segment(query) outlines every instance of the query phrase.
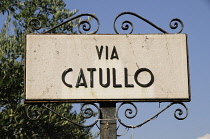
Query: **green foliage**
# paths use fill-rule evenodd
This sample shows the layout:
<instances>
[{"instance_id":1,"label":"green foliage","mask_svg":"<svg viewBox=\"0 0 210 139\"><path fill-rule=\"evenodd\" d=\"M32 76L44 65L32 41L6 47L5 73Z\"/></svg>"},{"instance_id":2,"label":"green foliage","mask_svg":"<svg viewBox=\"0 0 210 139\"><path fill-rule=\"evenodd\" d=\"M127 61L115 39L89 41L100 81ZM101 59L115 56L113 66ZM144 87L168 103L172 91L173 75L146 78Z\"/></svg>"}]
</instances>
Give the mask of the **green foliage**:
<instances>
[{"instance_id":1,"label":"green foliage","mask_svg":"<svg viewBox=\"0 0 210 139\"><path fill-rule=\"evenodd\" d=\"M90 132L90 128L82 128L74 125L48 110L42 109L40 110L39 114L41 114L37 120L30 120L27 115L27 105L23 104L24 94L24 56L25 34L36 30L29 28L28 24L31 19L36 18L42 22L42 31L46 30L62 22L76 13L78 10L70 11L65 8L65 3L61 0L13 0L3 0L0 6L0 12L2 13L9 12L8 17L0 33L0 128L0 138L72 138L87 139L94 138ZM76 112L72 111L72 106L68 102L63 104L46 104L51 108L64 115L73 121L81 124L86 120L79 116ZM77 20L54 31L56 33L73 31L73 27L77 24L78 20ZM31 112L36 112L32 110L40 109L38 106L33 106Z\"/></svg>"},{"instance_id":2,"label":"green foliage","mask_svg":"<svg viewBox=\"0 0 210 139\"><path fill-rule=\"evenodd\" d=\"M69 11L68 9L65 9L65 3L61 0L46 0L42 1L38 0L25 0L24 4L23 2L22 5L22 9L15 12L14 13L14 17L18 22L17 24L21 27L22 31L21 29L22 32L27 32L28 29L31 29L31 27L27 25L30 21L31 20L35 18L41 21L42 29L41 31L43 31L55 26L61 23L66 19L70 17L75 14L78 10ZM61 32L63 33L67 33L67 31L72 31L73 33L73 26L78 23L76 22L80 19L78 19L74 22L70 22L70 23L63 26L53 32L53 33L57 32L57 33ZM32 29L32 31L33 32L36 30Z\"/></svg>"},{"instance_id":3,"label":"green foliage","mask_svg":"<svg viewBox=\"0 0 210 139\"><path fill-rule=\"evenodd\" d=\"M22 8L21 7L21 0L1 0L0 7L0 12L4 14L7 12L8 14L12 13L18 9Z\"/></svg>"},{"instance_id":4,"label":"green foliage","mask_svg":"<svg viewBox=\"0 0 210 139\"><path fill-rule=\"evenodd\" d=\"M7 21L5 24L1 32L0 37L0 47L1 45L0 52L0 96L1 100L5 100L4 103L0 106L10 104L7 102L12 102L11 103L10 105L16 105L16 104L21 102L23 90L23 79L24 73L23 66L23 51L24 53L23 45L24 43L22 38L23 36L22 34L18 34L18 36L13 35L9 35L7 34L7 30L10 20L11 20L9 16L8 17Z\"/></svg>"}]
</instances>

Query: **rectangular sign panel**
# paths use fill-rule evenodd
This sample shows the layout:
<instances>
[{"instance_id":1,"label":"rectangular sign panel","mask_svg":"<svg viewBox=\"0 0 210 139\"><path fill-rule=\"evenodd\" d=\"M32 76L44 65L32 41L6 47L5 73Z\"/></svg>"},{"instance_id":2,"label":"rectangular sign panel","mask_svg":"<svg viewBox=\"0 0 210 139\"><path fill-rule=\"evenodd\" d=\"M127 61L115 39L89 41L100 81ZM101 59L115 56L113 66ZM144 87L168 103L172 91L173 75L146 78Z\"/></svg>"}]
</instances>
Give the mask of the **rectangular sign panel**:
<instances>
[{"instance_id":1,"label":"rectangular sign panel","mask_svg":"<svg viewBox=\"0 0 210 139\"><path fill-rule=\"evenodd\" d=\"M25 68L25 102L87 102L114 101L186 101L190 101L189 74L187 39L186 34L158 34L136 35L42 35L32 34L26 36L26 47L25 51L26 55Z\"/></svg>"}]
</instances>

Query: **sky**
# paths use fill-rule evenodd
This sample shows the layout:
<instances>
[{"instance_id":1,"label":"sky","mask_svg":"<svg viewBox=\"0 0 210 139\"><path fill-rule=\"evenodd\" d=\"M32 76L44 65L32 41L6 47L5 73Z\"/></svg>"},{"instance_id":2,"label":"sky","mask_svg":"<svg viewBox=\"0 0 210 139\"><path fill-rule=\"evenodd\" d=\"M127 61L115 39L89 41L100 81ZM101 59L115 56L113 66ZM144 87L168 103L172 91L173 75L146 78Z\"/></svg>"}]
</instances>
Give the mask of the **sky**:
<instances>
[{"instance_id":1,"label":"sky","mask_svg":"<svg viewBox=\"0 0 210 139\"><path fill-rule=\"evenodd\" d=\"M189 113L188 117L183 120L177 120L174 116L174 111L178 108L183 108L179 105L174 105L161 114L154 120L151 121L139 128L131 129L123 136L119 137L121 139L131 139L129 138L139 139L210 139L210 71L210 54L209 56L210 48L210 34L209 36L210 28L210 1L208 0L154 0L114 0L91 0L87 1L83 0L63 0L67 3L67 8L71 10L78 9L79 11L77 15L85 13L88 13L96 15L100 21L100 26L98 34L115 34L113 26L114 20L117 16L119 14L123 12L133 12L149 20L158 26L170 33L174 33L174 31L170 29L169 24L173 18L180 18L184 24L184 28L182 32L188 34L188 45L189 53L190 75L191 97L192 101L183 103L188 107ZM139 114L131 123L132 125L138 124L151 117L159 111L159 103L135 103L138 108ZM161 33L156 29L155 29L138 18L132 17L125 17L133 20L134 26L135 26L133 34L148 34ZM117 133L121 135L125 129L121 125ZM170 103L161 103L161 109L168 105ZM95 133L99 131L95 126L92 130ZM5 21L5 18L1 15L0 17L1 21ZM123 120L127 120L124 117Z\"/></svg>"}]
</instances>

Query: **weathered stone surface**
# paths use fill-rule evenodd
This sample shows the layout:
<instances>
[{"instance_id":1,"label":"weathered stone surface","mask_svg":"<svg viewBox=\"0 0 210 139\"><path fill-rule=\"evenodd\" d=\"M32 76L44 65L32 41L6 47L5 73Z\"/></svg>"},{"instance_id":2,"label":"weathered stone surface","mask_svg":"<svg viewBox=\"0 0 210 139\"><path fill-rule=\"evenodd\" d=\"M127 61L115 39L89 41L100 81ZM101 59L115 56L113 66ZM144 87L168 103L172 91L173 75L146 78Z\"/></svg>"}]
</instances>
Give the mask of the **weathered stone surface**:
<instances>
[{"instance_id":1,"label":"weathered stone surface","mask_svg":"<svg viewBox=\"0 0 210 139\"><path fill-rule=\"evenodd\" d=\"M158 34L136 35L39 35L34 34L26 36L26 63L25 82L26 100L74 100L87 99L94 100L98 99L131 100L159 100L189 100L190 98L188 72L187 38L185 34ZM110 84L107 84L107 68L109 68L110 76ZM139 69L148 69L149 71L138 72ZM100 85L100 71L103 78ZM152 74L154 77L154 81L152 81ZM69 69L69 72L63 72ZM146 85L147 86L141 86L141 84ZM136 73L136 80L134 76Z\"/></svg>"}]
</instances>

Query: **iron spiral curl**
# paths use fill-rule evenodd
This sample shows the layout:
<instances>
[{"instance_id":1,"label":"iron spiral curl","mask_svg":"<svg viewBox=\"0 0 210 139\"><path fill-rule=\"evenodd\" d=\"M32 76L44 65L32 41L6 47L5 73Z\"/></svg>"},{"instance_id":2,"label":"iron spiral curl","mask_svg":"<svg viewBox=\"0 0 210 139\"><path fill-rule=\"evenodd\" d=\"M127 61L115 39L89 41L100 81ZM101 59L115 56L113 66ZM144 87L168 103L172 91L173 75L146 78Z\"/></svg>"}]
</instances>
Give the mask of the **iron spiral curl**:
<instances>
[{"instance_id":1,"label":"iron spiral curl","mask_svg":"<svg viewBox=\"0 0 210 139\"><path fill-rule=\"evenodd\" d=\"M28 26L31 28L28 28L32 31L30 32L33 32L33 30L37 30L41 29L42 26L41 21L35 18L34 18L30 20L28 24Z\"/></svg>"},{"instance_id":2,"label":"iron spiral curl","mask_svg":"<svg viewBox=\"0 0 210 139\"><path fill-rule=\"evenodd\" d=\"M83 22L80 22L78 26L78 30L80 34L84 34L80 29L82 25L82 30L86 32L90 30L91 29L91 25L90 22L86 21L81 21ZM94 34L94 33L93 32L93 34Z\"/></svg>"},{"instance_id":3,"label":"iron spiral curl","mask_svg":"<svg viewBox=\"0 0 210 139\"><path fill-rule=\"evenodd\" d=\"M131 102L125 102L121 103L118 107L116 111L116 116L118 120L119 123L125 127L130 128L134 127L133 126L125 125L127 124L123 123L118 114L120 109L122 106L127 104L132 106L134 109L134 110L130 108L126 108L124 112L125 117L129 119L131 119L135 118L138 113L138 109L137 109L136 105L135 105Z\"/></svg>"},{"instance_id":4,"label":"iron spiral curl","mask_svg":"<svg viewBox=\"0 0 210 139\"><path fill-rule=\"evenodd\" d=\"M181 33L184 27L184 26L183 22L179 19L177 18L175 18L171 20L169 25L171 29L177 29L179 26L180 23L181 27L181 28L179 32L177 33Z\"/></svg>"},{"instance_id":5,"label":"iron spiral curl","mask_svg":"<svg viewBox=\"0 0 210 139\"><path fill-rule=\"evenodd\" d=\"M174 113L174 117L178 120L184 120L188 115L188 109L184 103L180 102L178 103L172 103L174 104L178 104L182 105L185 109L185 116L181 117L179 116L182 116L184 113L182 109L178 108L176 109Z\"/></svg>"},{"instance_id":6,"label":"iron spiral curl","mask_svg":"<svg viewBox=\"0 0 210 139\"><path fill-rule=\"evenodd\" d=\"M134 110L130 108L127 108L124 113L124 115L127 117L125 118L132 119L135 117L136 117L137 113L138 113L138 109L137 108L133 103L129 102L125 102L123 103L117 108L120 109L120 107L126 104L130 104L134 109ZM117 111L118 113L118 110Z\"/></svg>"},{"instance_id":7,"label":"iron spiral curl","mask_svg":"<svg viewBox=\"0 0 210 139\"><path fill-rule=\"evenodd\" d=\"M123 22L121 28L124 30L128 30L130 26L132 27L131 31L127 34L131 34L133 32L134 28L134 27L133 23L127 20Z\"/></svg>"},{"instance_id":8,"label":"iron spiral curl","mask_svg":"<svg viewBox=\"0 0 210 139\"><path fill-rule=\"evenodd\" d=\"M80 22L78 26L78 30L80 34L96 34L98 32L100 25L99 19L94 15L86 13L87 14L83 14L79 15L76 17L74 18L79 18L85 16L89 16L91 20L92 19L95 19L97 23L97 25L96 30L91 32L87 33L86 32L90 31L92 26L91 25L90 21L88 20L84 20ZM82 25L82 29L83 31L80 30L80 28Z\"/></svg>"},{"instance_id":9,"label":"iron spiral curl","mask_svg":"<svg viewBox=\"0 0 210 139\"><path fill-rule=\"evenodd\" d=\"M96 104L92 103L85 103L81 106L80 111L81 109L81 116L86 119L88 119L94 116L94 115L98 115L97 119L99 119L100 115L99 116L100 112L100 109ZM91 105L97 109L97 112L94 112L92 108L89 107L89 105ZM97 122L96 120L95 123Z\"/></svg>"},{"instance_id":10,"label":"iron spiral curl","mask_svg":"<svg viewBox=\"0 0 210 139\"><path fill-rule=\"evenodd\" d=\"M33 105L29 105L26 109L26 113L27 117L31 120L36 120L41 116L41 112L43 110L39 107Z\"/></svg>"}]
</instances>

